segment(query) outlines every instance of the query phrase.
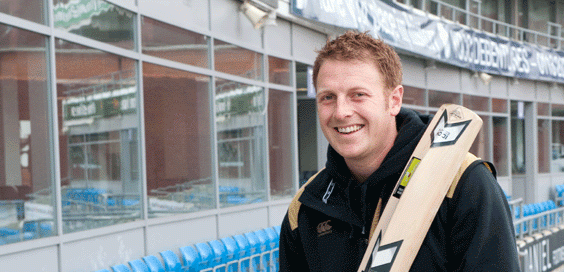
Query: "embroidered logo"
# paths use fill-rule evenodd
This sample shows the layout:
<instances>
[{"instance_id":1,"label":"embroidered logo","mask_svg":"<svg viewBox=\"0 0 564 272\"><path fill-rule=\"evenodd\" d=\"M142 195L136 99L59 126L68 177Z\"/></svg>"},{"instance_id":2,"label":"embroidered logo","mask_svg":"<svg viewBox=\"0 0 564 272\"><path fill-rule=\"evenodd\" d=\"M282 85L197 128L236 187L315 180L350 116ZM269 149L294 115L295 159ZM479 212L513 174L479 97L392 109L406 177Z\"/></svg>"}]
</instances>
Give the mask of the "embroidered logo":
<instances>
[{"instance_id":1,"label":"embroidered logo","mask_svg":"<svg viewBox=\"0 0 564 272\"><path fill-rule=\"evenodd\" d=\"M332 221L330 220L326 220L328 221L321 222L317 227L318 237L328 234L332 233L332 226L328 224Z\"/></svg>"}]
</instances>

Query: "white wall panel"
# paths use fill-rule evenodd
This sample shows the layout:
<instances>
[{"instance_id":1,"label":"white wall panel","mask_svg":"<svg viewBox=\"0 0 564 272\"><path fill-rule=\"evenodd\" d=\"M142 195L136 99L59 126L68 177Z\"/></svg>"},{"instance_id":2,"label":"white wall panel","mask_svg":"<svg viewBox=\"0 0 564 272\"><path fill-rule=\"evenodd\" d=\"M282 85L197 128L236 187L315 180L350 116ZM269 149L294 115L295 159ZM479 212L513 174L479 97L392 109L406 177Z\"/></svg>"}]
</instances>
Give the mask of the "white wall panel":
<instances>
[{"instance_id":1,"label":"white wall panel","mask_svg":"<svg viewBox=\"0 0 564 272\"><path fill-rule=\"evenodd\" d=\"M287 21L280 19L276 19L277 26L266 26L264 32L265 30L265 36L266 52L269 54L273 54L279 56L289 56L292 54L291 41L291 23Z\"/></svg>"},{"instance_id":2,"label":"white wall panel","mask_svg":"<svg viewBox=\"0 0 564 272\"><path fill-rule=\"evenodd\" d=\"M438 63L436 63L436 69L427 69L427 89L434 90L450 92L460 92L460 80L459 69L454 67L448 66Z\"/></svg>"},{"instance_id":3,"label":"white wall panel","mask_svg":"<svg viewBox=\"0 0 564 272\"><path fill-rule=\"evenodd\" d=\"M564 103L564 85L562 84L558 84L560 85L552 86L551 87L551 102L556 103Z\"/></svg>"},{"instance_id":4,"label":"white wall panel","mask_svg":"<svg viewBox=\"0 0 564 272\"><path fill-rule=\"evenodd\" d=\"M94 237L74 242L65 243L62 248L62 271L91 271L109 267L117 264L124 263L130 260L136 259L144 256L144 238L142 229L136 229L134 230L121 232L108 235Z\"/></svg>"},{"instance_id":5,"label":"white wall panel","mask_svg":"<svg viewBox=\"0 0 564 272\"><path fill-rule=\"evenodd\" d=\"M256 209L222 214L219 217L219 238L230 236L260 229L268 227L268 212L266 207Z\"/></svg>"},{"instance_id":6,"label":"white wall panel","mask_svg":"<svg viewBox=\"0 0 564 272\"><path fill-rule=\"evenodd\" d=\"M542 101L546 102L550 101L550 95L549 84L544 82L537 82L536 85L536 97L538 101Z\"/></svg>"},{"instance_id":7,"label":"white wall panel","mask_svg":"<svg viewBox=\"0 0 564 272\"><path fill-rule=\"evenodd\" d=\"M208 1L196 0L161 0L157 1L151 0L138 0L141 13L153 18L172 24L197 31L209 31L209 10Z\"/></svg>"},{"instance_id":8,"label":"white wall panel","mask_svg":"<svg viewBox=\"0 0 564 272\"><path fill-rule=\"evenodd\" d=\"M292 41L293 51L294 55L298 61L308 64L312 65L315 60L317 54L314 50L320 50L326 43L327 39L326 35L304 27L294 24L293 23L292 32Z\"/></svg>"},{"instance_id":9,"label":"white wall panel","mask_svg":"<svg viewBox=\"0 0 564 272\"><path fill-rule=\"evenodd\" d=\"M147 250L149 254L158 254L158 252L165 250L175 250L181 247L191 245L200 242L204 242L216 239L217 229L216 216L208 216L210 217L192 219L185 221L169 223L158 225L148 227L147 234Z\"/></svg>"},{"instance_id":10,"label":"white wall panel","mask_svg":"<svg viewBox=\"0 0 564 272\"><path fill-rule=\"evenodd\" d=\"M508 94L508 85L509 79L505 77L497 76L493 76L492 80L490 83L490 93L492 97L501 98L507 98Z\"/></svg>"},{"instance_id":11,"label":"white wall panel","mask_svg":"<svg viewBox=\"0 0 564 272\"><path fill-rule=\"evenodd\" d=\"M227 37L252 47L258 48L262 47L262 29L255 29L249 19L246 18L244 14L239 11L239 8L242 2L233 0L211 0L211 24L212 30L221 40L221 37Z\"/></svg>"},{"instance_id":12,"label":"white wall panel","mask_svg":"<svg viewBox=\"0 0 564 272\"><path fill-rule=\"evenodd\" d=\"M270 226L272 226L281 225L285 215L288 209L289 203L275 206L271 206L269 212L269 218Z\"/></svg>"},{"instance_id":13,"label":"white wall panel","mask_svg":"<svg viewBox=\"0 0 564 272\"><path fill-rule=\"evenodd\" d=\"M415 58L405 55L399 55L402 62L403 74L403 85L415 87L425 89L425 65L424 60Z\"/></svg>"},{"instance_id":14,"label":"white wall panel","mask_svg":"<svg viewBox=\"0 0 564 272\"><path fill-rule=\"evenodd\" d=\"M460 75L461 84L460 86L462 94L467 94L481 96L488 96L490 92L490 86L485 84L485 82L481 79L480 74L473 71L462 69Z\"/></svg>"},{"instance_id":15,"label":"white wall panel","mask_svg":"<svg viewBox=\"0 0 564 272\"><path fill-rule=\"evenodd\" d=\"M35 249L34 249L8 255L4 255L0 256L0 271L20 271L47 272L58 271L58 261L57 246ZM77 271L85 271L83 266L83 270L74 270Z\"/></svg>"},{"instance_id":16,"label":"white wall panel","mask_svg":"<svg viewBox=\"0 0 564 272\"><path fill-rule=\"evenodd\" d=\"M523 100L530 101L536 99L536 87L534 82L527 80L523 79L519 79L516 81L511 80L509 86L509 97L514 100Z\"/></svg>"}]
</instances>

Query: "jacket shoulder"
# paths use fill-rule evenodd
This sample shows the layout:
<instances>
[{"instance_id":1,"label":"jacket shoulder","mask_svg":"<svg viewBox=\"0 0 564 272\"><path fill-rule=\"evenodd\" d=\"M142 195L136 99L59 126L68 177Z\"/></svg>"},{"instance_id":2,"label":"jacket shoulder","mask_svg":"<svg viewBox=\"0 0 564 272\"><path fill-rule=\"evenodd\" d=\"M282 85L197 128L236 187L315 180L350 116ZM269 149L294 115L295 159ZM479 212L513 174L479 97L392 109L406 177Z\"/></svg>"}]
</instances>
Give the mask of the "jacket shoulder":
<instances>
[{"instance_id":1,"label":"jacket shoulder","mask_svg":"<svg viewBox=\"0 0 564 272\"><path fill-rule=\"evenodd\" d=\"M496 174L495 169L492 164L481 160L481 159L477 157L473 154L469 152L468 152L454 179L453 178L453 182L451 185L447 194L447 198L452 198L456 189L457 186L461 178L466 171L467 169L471 168L470 166L474 164L476 164L483 163L488 170L495 176Z\"/></svg>"},{"instance_id":2,"label":"jacket shoulder","mask_svg":"<svg viewBox=\"0 0 564 272\"><path fill-rule=\"evenodd\" d=\"M307 186L309 184L316 178L318 174L324 170L326 168L323 168L311 177L308 180L298 191L292 200L289 206L288 211L288 218L290 225L292 231L296 229L298 226L298 218L299 210L301 206L301 201L300 203L299 199Z\"/></svg>"}]
</instances>

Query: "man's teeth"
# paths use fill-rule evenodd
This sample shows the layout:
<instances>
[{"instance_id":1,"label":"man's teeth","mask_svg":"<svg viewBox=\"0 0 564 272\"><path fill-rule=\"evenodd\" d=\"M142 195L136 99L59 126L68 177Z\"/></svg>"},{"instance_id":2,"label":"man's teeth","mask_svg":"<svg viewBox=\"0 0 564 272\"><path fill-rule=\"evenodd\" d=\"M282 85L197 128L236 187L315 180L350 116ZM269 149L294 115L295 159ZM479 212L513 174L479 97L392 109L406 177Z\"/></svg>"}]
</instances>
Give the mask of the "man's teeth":
<instances>
[{"instance_id":1,"label":"man's teeth","mask_svg":"<svg viewBox=\"0 0 564 272\"><path fill-rule=\"evenodd\" d=\"M342 133L346 133L346 134L358 131L359 130L363 127L359 125L355 125L353 126L346 127L344 128L338 127L338 132Z\"/></svg>"}]
</instances>

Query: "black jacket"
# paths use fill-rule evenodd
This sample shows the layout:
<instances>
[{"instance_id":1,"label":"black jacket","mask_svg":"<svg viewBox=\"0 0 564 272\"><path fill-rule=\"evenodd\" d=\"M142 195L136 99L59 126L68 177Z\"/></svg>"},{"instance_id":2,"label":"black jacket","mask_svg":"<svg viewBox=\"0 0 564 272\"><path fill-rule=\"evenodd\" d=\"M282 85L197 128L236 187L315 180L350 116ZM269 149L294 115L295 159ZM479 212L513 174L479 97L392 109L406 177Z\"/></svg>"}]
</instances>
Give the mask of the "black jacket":
<instances>
[{"instance_id":1,"label":"black jacket","mask_svg":"<svg viewBox=\"0 0 564 272\"><path fill-rule=\"evenodd\" d=\"M368 243L369 231L378 200L382 197L384 205L389 198L396 182L431 118L403 108L396 118L398 130L398 138L380 167L364 183L359 183L354 180L342 157L329 146L326 168L318 173L314 180L306 185L298 198L293 201L282 224L280 240L280 271L357 271ZM478 160L471 164L461 177L452 198L445 198L430 228L410 271L519 271L519 267L513 228L509 207L503 192L485 162Z\"/></svg>"}]
</instances>

